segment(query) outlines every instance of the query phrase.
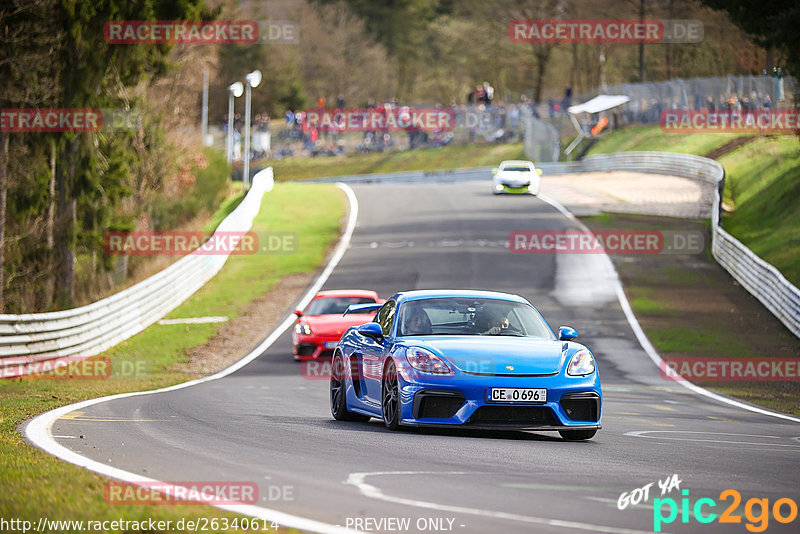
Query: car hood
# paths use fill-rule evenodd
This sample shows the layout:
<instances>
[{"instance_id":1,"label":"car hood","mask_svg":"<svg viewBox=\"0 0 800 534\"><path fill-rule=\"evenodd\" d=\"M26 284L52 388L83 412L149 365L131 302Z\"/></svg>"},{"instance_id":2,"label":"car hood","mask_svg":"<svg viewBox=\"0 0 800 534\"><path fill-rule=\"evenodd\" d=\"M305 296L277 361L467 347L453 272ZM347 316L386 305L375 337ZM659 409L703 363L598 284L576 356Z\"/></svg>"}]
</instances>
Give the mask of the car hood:
<instances>
[{"instance_id":1,"label":"car hood","mask_svg":"<svg viewBox=\"0 0 800 534\"><path fill-rule=\"evenodd\" d=\"M327 315L305 316L300 319L309 325L314 334L325 336L335 336L340 337L348 327L358 326L371 321L374 314L349 314L345 316L337 315Z\"/></svg>"},{"instance_id":2,"label":"car hood","mask_svg":"<svg viewBox=\"0 0 800 534\"><path fill-rule=\"evenodd\" d=\"M408 346L417 346L429 349L443 357L463 372L474 374L497 375L545 375L559 373L564 356L564 341L504 336L421 336L413 338L404 338L404 344Z\"/></svg>"},{"instance_id":3,"label":"car hood","mask_svg":"<svg viewBox=\"0 0 800 534\"><path fill-rule=\"evenodd\" d=\"M534 174L530 172L520 172L516 171L512 172L507 172L499 171L496 176L499 181L506 184L527 184L531 182Z\"/></svg>"}]
</instances>

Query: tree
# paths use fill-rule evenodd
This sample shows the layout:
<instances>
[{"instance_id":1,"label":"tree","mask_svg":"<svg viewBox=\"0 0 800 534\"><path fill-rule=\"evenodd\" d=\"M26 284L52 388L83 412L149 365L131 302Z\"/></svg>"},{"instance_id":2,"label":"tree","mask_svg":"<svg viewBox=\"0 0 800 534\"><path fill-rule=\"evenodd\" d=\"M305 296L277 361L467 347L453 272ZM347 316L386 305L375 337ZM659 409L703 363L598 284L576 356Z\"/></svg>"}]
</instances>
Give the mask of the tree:
<instances>
[{"instance_id":1,"label":"tree","mask_svg":"<svg viewBox=\"0 0 800 534\"><path fill-rule=\"evenodd\" d=\"M171 44L108 44L103 37L104 23L111 20L193 20L209 18L214 14L203 10L201 0L185 0L181 2L150 0L135 3L122 0L99 0L91 3L78 0L59 0L52 14L55 25L63 34L55 60L59 93L56 107L69 108L93 108L114 107L121 101L118 95L120 86L134 85L146 77L158 77L168 70L168 56ZM57 303L60 307L70 307L74 299L74 266L79 197L102 198L94 141L91 133L64 133L58 141L58 165L56 171L56 229L55 244L58 263L56 271Z\"/></svg>"},{"instance_id":2,"label":"tree","mask_svg":"<svg viewBox=\"0 0 800 534\"><path fill-rule=\"evenodd\" d=\"M703 4L726 13L734 24L751 36L757 43L768 49L776 49L783 54L788 72L796 77L800 76L800 35L796 29L800 23L800 4L795 0L771 0L767 2L760 0L700 0Z\"/></svg>"},{"instance_id":3,"label":"tree","mask_svg":"<svg viewBox=\"0 0 800 534\"><path fill-rule=\"evenodd\" d=\"M388 0L384 1L366 0L347 0L346 3L352 11L364 20L367 31L379 42L383 44L391 58L397 63L398 97L402 99L410 94L418 74L411 67L414 61L423 55L425 39L430 26L437 13L446 13L452 9L452 2L435 0ZM339 0L317 0L321 4L339 3Z\"/></svg>"},{"instance_id":4,"label":"tree","mask_svg":"<svg viewBox=\"0 0 800 534\"><path fill-rule=\"evenodd\" d=\"M3 45L0 49L0 109L5 108L37 106L53 98L57 90L55 86L54 53L61 36L52 25L50 18L55 0L14 0L0 7L0 34ZM9 167L9 156L11 149L11 132L0 130L0 314L5 310L7 218L8 209ZM15 134L15 142L23 144L43 143L45 135L25 137L21 134Z\"/></svg>"}]
</instances>

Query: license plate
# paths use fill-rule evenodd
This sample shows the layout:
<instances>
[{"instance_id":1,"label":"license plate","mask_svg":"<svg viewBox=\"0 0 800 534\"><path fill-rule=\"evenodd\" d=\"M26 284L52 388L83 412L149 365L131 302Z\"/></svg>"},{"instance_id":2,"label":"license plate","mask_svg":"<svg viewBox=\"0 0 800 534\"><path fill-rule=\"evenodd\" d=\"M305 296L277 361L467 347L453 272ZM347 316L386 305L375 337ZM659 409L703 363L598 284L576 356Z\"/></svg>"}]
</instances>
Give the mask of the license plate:
<instances>
[{"instance_id":1,"label":"license plate","mask_svg":"<svg viewBox=\"0 0 800 534\"><path fill-rule=\"evenodd\" d=\"M517 402L540 403L545 403L547 399L547 390L543 388L487 388L487 402L496 403L513 403Z\"/></svg>"},{"instance_id":2,"label":"license plate","mask_svg":"<svg viewBox=\"0 0 800 534\"><path fill-rule=\"evenodd\" d=\"M338 341L329 341L324 343L324 347L327 349L333 349L337 347L338 343Z\"/></svg>"}]
</instances>

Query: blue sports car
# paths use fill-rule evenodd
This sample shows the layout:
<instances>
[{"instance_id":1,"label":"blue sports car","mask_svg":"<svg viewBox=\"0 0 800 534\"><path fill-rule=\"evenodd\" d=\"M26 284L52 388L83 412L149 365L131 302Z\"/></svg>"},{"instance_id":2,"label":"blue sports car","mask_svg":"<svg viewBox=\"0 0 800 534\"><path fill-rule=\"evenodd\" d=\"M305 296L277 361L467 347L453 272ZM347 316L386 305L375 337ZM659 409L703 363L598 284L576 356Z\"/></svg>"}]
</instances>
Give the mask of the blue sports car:
<instances>
[{"instance_id":1,"label":"blue sports car","mask_svg":"<svg viewBox=\"0 0 800 534\"><path fill-rule=\"evenodd\" d=\"M397 293L384 303L353 305L345 313L376 311L374 321L346 330L335 350L331 367L330 398L332 415L336 420L365 421L373 417L383 419L387 428L394 430L401 426L426 426L558 431L565 440L584 440L592 438L601 426L602 391L594 357L587 348L573 341L578 335L573 328L560 327L558 339L540 314L527 300L511 294L466 290L427 290Z\"/></svg>"}]
</instances>

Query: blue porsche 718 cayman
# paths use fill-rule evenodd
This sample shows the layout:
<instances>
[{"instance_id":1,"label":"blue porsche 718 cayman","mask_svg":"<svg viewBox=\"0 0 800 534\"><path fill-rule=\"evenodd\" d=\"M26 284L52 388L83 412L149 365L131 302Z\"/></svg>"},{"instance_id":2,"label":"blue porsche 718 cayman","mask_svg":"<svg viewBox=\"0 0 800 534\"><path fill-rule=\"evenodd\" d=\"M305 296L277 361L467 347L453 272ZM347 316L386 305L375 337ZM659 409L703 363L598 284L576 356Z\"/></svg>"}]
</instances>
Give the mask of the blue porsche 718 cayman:
<instances>
[{"instance_id":1,"label":"blue porsche 718 cayman","mask_svg":"<svg viewBox=\"0 0 800 534\"><path fill-rule=\"evenodd\" d=\"M539 313L527 300L515 295L482 291L427 290L397 293L383 304L352 305L345 313L377 311L374 321L346 330L333 355L330 388L331 411L335 419L365 421L372 417L382 418L388 428L394 430L401 426L426 426L558 431L565 440L583 440L592 438L601 426L601 386L593 355L586 347L573 341L578 335L571 327L560 327L558 338Z\"/></svg>"}]
</instances>

